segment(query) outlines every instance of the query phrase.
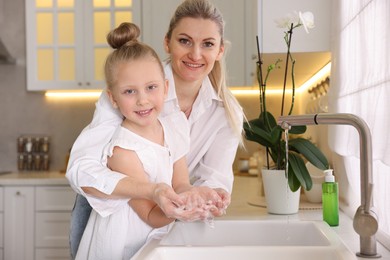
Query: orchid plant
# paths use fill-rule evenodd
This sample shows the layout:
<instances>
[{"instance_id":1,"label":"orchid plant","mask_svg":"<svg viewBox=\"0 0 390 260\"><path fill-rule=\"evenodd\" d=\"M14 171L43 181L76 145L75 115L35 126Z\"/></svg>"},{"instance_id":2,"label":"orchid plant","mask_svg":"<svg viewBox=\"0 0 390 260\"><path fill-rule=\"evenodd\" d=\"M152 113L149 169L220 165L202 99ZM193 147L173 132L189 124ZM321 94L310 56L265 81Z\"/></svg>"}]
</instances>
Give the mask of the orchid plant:
<instances>
[{"instance_id":1,"label":"orchid plant","mask_svg":"<svg viewBox=\"0 0 390 260\"><path fill-rule=\"evenodd\" d=\"M289 186L292 191L296 191L302 186L305 190L310 190L312 186L312 181L309 173L305 165L303 157L317 167L324 170L328 168L328 162L326 158L318 148L308 140L300 137L289 139L288 144L288 152L286 156L286 141L283 137L284 130L277 124L273 115L267 111L266 100L266 91L267 81L273 69L280 68L279 63L283 60L279 59L272 64L268 66L265 77L263 77L261 54L257 38L258 54L259 59L257 63L257 77L259 85L260 113L259 117L244 123L244 128L247 139L258 143L266 148L266 168L271 169L286 170ZM282 102L280 115L284 116L284 106L288 72L290 67L291 79L291 87L292 91L290 108L287 115L291 115L294 106L295 96L295 86L294 73L295 61L290 50L293 30L299 27L303 26L307 34L309 29L314 28L314 17L311 12L299 13L295 12L275 21L280 28L287 29L284 33L284 39L287 49L282 96ZM299 135L306 132L306 126L292 126L288 133ZM271 165L269 158L271 158L273 165Z\"/></svg>"}]
</instances>

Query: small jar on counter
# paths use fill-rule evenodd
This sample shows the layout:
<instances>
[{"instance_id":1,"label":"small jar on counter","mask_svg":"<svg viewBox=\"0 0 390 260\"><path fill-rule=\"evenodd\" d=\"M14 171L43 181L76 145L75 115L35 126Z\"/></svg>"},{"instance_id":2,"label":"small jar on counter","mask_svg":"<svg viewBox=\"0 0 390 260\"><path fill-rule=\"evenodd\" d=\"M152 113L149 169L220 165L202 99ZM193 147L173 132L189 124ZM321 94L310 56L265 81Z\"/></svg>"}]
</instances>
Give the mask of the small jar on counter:
<instances>
[{"instance_id":1,"label":"small jar on counter","mask_svg":"<svg viewBox=\"0 0 390 260\"><path fill-rule=\"evenodd\" d=\"M45 136L46 137L43 137L41 144L41 152L46 153L48 153L50 148L50 142L49 137Z\"/></svg>"}]
</instances>

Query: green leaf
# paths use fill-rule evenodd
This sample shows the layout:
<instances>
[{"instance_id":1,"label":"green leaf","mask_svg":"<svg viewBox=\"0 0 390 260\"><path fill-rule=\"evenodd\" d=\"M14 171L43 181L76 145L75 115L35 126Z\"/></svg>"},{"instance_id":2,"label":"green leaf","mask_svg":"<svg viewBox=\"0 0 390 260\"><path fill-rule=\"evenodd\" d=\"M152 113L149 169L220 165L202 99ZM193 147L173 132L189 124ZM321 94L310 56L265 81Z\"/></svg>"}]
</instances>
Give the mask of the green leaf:
<instances>
[{"instance_id":1,"label":"green leaf","mask_svg":"<svg viewBox=\"0 0 390 260\"><path fill-rule=\"evenodd\" d=\"M248 140L256 142L264 146L270 147L271 146L275 146L279 141L282 133L282 129L277 125L275 125L272 129L268 129L263 123L264 122L260 119L253 119L255 120L250 120L248 123L244 122L244 129L246 137Z\"/></svg>"},{"instance_id":2,"label":"green leaf","mask_svg":"<svg viewBox=\"0 0 390 260\"><path fill-rule=\"evenodd\" d=\"M310 190L312 187L312 180L303 160L300 155L292 151L288 151L289 173L288 171L289 179L289 184L291 191L296 191L301 185L305 190ZM295 177L300 185L297 185L296 180L295 181L293 177ZM291 182L290 179L290 174L291 176Z\"/></svg>"},{"instance_id":3,"label":"green leaf","mask_svg":"<svg viewBox=\"0 0 390 260\"><path fill-rule=\"evenodd\" d=\"M320 169L325 170L329 168L329 164L327 159L321 151L312 143L308 140L303 138L295 138L297 139L293 139L289 140L289 149L297 152L301 154L311 163L315 166Z\"/></svg>"},{"instance_id":4,"label":"green leaf","mask_svg":"<svg viewBox=\"0 0 390 260\"><path fill-rule=\"evenodd\" d=\"M306 126L291 126L291 129L289 130L289 134L295 134L299 135L300 134L304 134L306 132L307 128Z\"/></svg>"}]
</instances>

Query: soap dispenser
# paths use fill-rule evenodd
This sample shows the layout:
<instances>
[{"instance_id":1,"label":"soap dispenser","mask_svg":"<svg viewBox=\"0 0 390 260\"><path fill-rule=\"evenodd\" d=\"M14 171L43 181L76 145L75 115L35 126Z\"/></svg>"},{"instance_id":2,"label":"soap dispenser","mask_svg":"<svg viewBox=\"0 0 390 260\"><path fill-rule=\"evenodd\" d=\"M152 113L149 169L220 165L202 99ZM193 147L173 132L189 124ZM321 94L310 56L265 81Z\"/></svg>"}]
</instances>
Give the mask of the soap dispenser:
<instances>
[{"instance_id":1,"label":"soap dispenser","mask_svg":"<svg viewBox=\"0 0 390 260\"><path fill-rule=\"evenodd\" d=\"M338 185L333 174L333 169L329 169L324 171L325 175L325 181L322 185L322 198L323 216L323 220L331 226L339 226L339 204Z\"/></svg>"}]
</instances>

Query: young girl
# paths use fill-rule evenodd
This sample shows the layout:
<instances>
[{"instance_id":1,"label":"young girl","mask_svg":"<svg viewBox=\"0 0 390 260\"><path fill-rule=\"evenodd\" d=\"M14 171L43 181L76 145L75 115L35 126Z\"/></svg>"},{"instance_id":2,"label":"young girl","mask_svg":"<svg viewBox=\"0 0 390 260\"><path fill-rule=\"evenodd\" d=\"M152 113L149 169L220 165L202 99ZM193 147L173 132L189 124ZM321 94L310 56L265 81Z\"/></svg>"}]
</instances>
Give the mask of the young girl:
<instances>
[{"instance_id":1,"label":"young girl","mask_svg":"<svg viewBox=\"0 0 390 260\"><path fill-rule=\"evenodd\" d=\"M192 208L186 209L192 212L193 219L201 219L205 217L205 210L200 207L206 203L196 193L190 184L185 156L189 149L189 130L184 113L178 112L162 117L160 115L168 89L168 82L165 78L163 67L156 53L148 46L137 41L140 31L136 25L129 23L124 23L107 35L107 40L111 47L115 49L107 58L105 66L105 73L107 85L107 93L114 108L119 110L123 117L122 123L117 128L109 144L105 147L102 162L113 170L127 175L141 183L164 183L172 186L177 193L182 193L182 197ZM123 203L111 211L97 209L92 211L77 254L76 259L130 259L140 247L144 244L154 228L168 229L168 224L172 223L174 219L166 217L160 208L155 202L144 199L131 199L128 205Z\"/></svg>"}]
</instances>

